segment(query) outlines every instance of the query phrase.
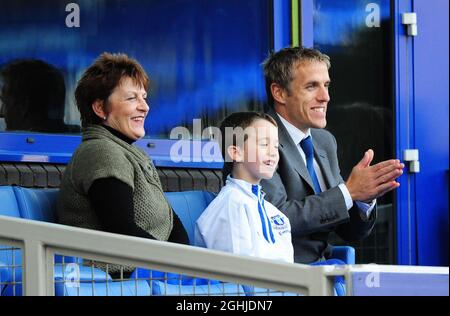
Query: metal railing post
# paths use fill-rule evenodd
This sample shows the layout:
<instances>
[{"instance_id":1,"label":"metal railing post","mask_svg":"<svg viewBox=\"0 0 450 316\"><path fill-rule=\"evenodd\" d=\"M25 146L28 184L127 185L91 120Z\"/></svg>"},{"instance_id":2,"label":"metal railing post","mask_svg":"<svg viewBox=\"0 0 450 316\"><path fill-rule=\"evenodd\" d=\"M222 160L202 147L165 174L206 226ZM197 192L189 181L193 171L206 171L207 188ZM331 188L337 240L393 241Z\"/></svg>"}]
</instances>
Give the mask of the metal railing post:
<instances>
[{"instance_id":1,"label":"metal railing post","mask_svg":"<svg viewBox=\"0 0 450 316\"><path fill-rule=\"evenodd\" d=\"M334 296L334 282L327 274L328 269L329 271L329 267L321 266L323 267L316 267L309 273L314 282L311 282L308 291L308 296Z\"/></svg>"},{"instance_id":2,"label":"metal railing post","mask_svg":"<svg viewBox=\"0 0 450 316\"><path fill-rule=\"evenodd\" d=\"M46 256L45 249L42 243L38 241L30 240L25 240L24 246L23 257L23 273L25 282L24 287L24 296L43 296L47 295L46 286L46 279L47 275L46 270Z\"/></svg>"},{"instance_id":3,"label":"metal railing post","mask_svg":"<svg viewBox=\"0 0 450 316\"><path fill-rule=\"evenodd\" d=\"M46 266L45 264L46 270L46 296L54 296L55 294L55 287L54 270L55 266L54 261L55 253L51 248L47 247L46 247L45 251L46 255ZM64 277L64 272L63 274L63 279ZM64 266L61 268L64 269Z\"/></svg>"}]
</instances>

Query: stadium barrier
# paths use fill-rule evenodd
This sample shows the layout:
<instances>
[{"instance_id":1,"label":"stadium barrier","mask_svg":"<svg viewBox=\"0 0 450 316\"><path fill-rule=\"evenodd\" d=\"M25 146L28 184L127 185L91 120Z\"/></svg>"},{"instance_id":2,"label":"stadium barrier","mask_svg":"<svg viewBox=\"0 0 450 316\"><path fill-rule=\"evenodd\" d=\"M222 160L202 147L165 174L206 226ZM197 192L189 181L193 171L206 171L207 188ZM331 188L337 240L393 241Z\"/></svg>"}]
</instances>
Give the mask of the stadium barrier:
<instances>
[{"instance_id":1,"label":"stadium barrier","mask_svg":"<svg viewBox=\"0 0 450 316\"><path fill-rule=\"evenodd\" d=\"M20 267L23 269L23 283L24 295L55 295L56 274L55 255L73 256L92 259L96 261L170 272L211 280L217 280L266 289L272 289L279 293L285 292L307 295L334 295L333 284L334 276L339 275L349 278L344 267L316 266L282 263L231 254L195 247L85 229L12 217L0 216L0 244L22 249L23 260L21 266L17 265L10 267L3 265L3 269L10 268L16 269ZM218 295L244 295L243 291L235 290L235 292L223 292ZM72 274L69 278L62 278L64 283L77 283ZM115 282L107 278L97 284L105 283L111 285ZM93 267L91 285L95 283L96 272ZM144 291L140 294L155 295L153 291ZM199 292L198 295L217 295L213 293ZM0 280L3 286L13 284ZM136 277L131 282L143 281ZM164 295L164 291L160 291L160 295ZM71 268L75 263L69 263ZM140 295L137 290L134 295ZM207 287L211 288L211 283Z\"/></svg>"}]
</instances>

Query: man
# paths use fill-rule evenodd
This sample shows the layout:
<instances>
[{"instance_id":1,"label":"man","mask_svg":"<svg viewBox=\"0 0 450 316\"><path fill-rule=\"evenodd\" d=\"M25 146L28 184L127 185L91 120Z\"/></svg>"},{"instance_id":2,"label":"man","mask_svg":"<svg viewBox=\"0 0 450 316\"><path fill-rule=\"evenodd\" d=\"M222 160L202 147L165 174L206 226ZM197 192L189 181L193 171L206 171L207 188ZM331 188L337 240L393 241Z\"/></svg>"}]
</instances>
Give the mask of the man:
<instances>
[{"instance_id":1,"label":"man","mask_svg":"<svg viewBox=\"0 0 450 316\"><path fill-rule=\"evenodd\" d=\"M316 50L299 47L284 49L270 56L264 63L266 87L270 108L269 113L276 121L279 127L280 157L278 170L271 180L263 180L261 183L269 201L287 215L291 223L295 263L311 263L328 259L332 252L327 240L330 232L334 231L342 238L347 241L359 240L368 236L373 228L376 217L375 199L400 186L395 180L401 175L404 165L397 160L384 161L372 166L370 165L374 155L373 149L367 150L359 163L355 166L346 182L341 178L337 156L337 145L334 136L324 129L326 125L326 112L330 97L328 91L330 80L328 72L330 65L330 58Z\"/></svg>"},{"instance_id":2,"label":"man","mask_svg":"<svg viewBox=\"0 0 450 316\"><path fill-rule=\"evenodd\" d=\"M0 94L0 117L4 117L6 125L5 129L9 131L17 130L26 131L56 133L80 133L80 127L76 125L68 125L64 123L65 101L66 90L62 72L52 65L37 59L23 59L10 62L0 69L0 81L4 81Z\"/></svg>"}]
</instances>

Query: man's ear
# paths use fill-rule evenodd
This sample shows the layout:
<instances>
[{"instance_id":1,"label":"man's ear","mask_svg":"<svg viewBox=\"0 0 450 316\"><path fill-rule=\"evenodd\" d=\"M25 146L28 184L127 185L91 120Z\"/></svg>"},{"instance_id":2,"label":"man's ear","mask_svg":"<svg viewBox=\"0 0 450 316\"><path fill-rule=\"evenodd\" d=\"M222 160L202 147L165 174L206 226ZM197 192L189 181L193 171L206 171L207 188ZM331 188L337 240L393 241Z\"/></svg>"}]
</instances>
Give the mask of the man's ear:
<instances>
[{"instance_id":1,"label":"man's ear","mask_svg":"<svg viewBox=\"0 0 450 316\"><path fill-rule=\"evenodd\" d=\"M242 162L243 160L243 154L239 146L230 146L227 148L227 152L229 159L230 157L233 162Z\"/></svg>"},{"instance_id":2,"label":"man's ear","mask_svg":"<svg viewBox=\"0 0 450 316\"><path fill-rule=\"evenodd\" d=\"M98 99L92 103L92 108L95 114L103 120L106 120L107 115L106 114L104 108L104 103L102 100Z\"/></svg>"},{"instance_id":3,"label":"man's ear","mask_svg":"<svg viewBox=\"0 0 450 316\"><path fill-rule=\"evenodd\" d=\"M287 95L287 91L281 87L281 86L276 83L272 83L270 87L272 95L275 101L280 104L285 104L285 99Z\"/></svg>"}]
</instances>

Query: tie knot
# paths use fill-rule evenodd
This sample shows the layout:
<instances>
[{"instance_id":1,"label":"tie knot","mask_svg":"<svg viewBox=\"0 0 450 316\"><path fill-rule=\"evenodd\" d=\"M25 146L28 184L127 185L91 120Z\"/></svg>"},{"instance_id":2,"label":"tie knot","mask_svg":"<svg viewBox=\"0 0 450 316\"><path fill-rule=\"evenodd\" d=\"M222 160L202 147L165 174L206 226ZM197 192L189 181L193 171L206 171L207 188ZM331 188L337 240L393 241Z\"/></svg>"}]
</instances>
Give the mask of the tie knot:
<instances>
[{"instance_id":1,"label":"tie knot","mask_svg":"<svg viewBox=\"0 0 450 316\"><path fill-rule=\"evenodd\" d=\"M314 152L312 140L310 136L309 136L305 138L300 142L300 145L304 152L306 157L313 157L313 152Z\"/></svg>"}]
</instances>

